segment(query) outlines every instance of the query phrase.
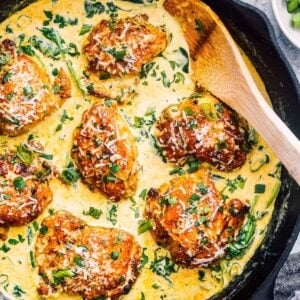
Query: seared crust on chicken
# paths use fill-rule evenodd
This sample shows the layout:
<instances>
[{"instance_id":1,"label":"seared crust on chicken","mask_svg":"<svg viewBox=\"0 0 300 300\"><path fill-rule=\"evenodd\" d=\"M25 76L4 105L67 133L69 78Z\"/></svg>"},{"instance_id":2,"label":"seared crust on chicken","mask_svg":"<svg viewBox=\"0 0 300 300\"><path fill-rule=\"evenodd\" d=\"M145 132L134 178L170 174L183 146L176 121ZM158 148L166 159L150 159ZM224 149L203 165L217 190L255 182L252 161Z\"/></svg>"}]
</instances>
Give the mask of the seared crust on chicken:
<instances>
[{"instance_id":1,"label":"seared crust on chicken","mask_svg":"<svg viewBox=\"0 0 300 300\"><path fill-rule=\"evenodd\" d=\"M52 175L52 172L50 167L46 161L40 158L36 158L29 164L25 164L16 153L8 153L4 155L0 155L0 227L4 227L24 225L30 222L39 216L46 207L52 201L52 193L48 182Z\"/></svg>"},{"instance_id":2,"label":"seared crust on chicken","mask_svg":"<svg viewBox=\"0 0 300 300\"><path fill-rule=\"evenodd\" d=\"M152 221L153 225L152 232L153 237L159 244L168 245L172 258L177 263L189 267L207 266L223 255L228 242L236 237L243 223L245 215L248 210L247 206L237 199L233 199L226 201L222 200L221 194L216 189L208 173L205 169L201 169L196 173L175 178L168 183L164 184L158 189L152 189L148 192L145 216Z\"/></svg>"},{"instance_id":3,"label":"seared crust on chicken","mask_svg":"<svg viewBox=\"0 0 300 300\"><path fill-rule=\"evenodd\" d=\"M72 157L74 158L83 180L92 190L97 189L104 193L111 199L116 201L132 196L135 192L137 184L137 174L138 170L137 157L137 151L132 134L129 130L126 122L120 115L115 105L108 108L105 104L97 103L83 114L82 123L76 130L74 136L74 144L72 150Z\"/></svg>"},{"instance_id":4,"label":"seared crust on chicken","mask_svg":"<svg viewBox=\"0 0 300 300\"><path fill-rule=\"evenodd\" d=\"M139 15L123 19L119 19L114 23L108 20L102 20L99 24L95 26L88 38L88 42L84 49L84 52L89 62L89 68L94 72L102 74L118 75L119 76L126 74L136 74L140 72L143 64L147 63L164 50L167 45L167 40L166 33L159 28L154 26L148 22L148 15Z\"/></svg>"},{"instance_id":5,"label":"seared crust on chicken","mask_svg":"<svg viewBox=\"0 0 300 300\"><path fill-rule=\"evenodd\" d=\"M65 211L60 211L45 219L41 224L42 232L38 235L35 247L35 256L40 277L38 288L38 294L45 296L58 292L64 292L70 295L81 295L85 300L100 299L116 299L120 296L128 293L137 278L139 270L141 258L141 249L134 237L130 234L120 229L88 226L85 222Z\"/></svg>"},{"instance_id":6,"label":"seared crust on chicken","mask_svg":"<svg viewBox=\"0 0 300 300\"><path fill-rule=\"evenodd\" d=\"M59 106L61 100L57 97L54 97L50 80L48 74L34 60L24 53L18 54L15 43L9 40L4 40L0 48L0 53L3 63L0 67L0 133L10 136L16 136L27 131L31 127L43 119Z\"/></svg>"},{"instance_id":7,"label":"seared crust on chicken","mask_svg":"<svg viewBox=\"0 0 300 300\"><path fill-rule=\"evenodd\" d=\"M184 100L179 104L169 106L162 112L160 117L156 124L156 130L155 134L159 144L163 151L163 154L168 161L180 164L184 163L190 154L202 161L208 162L218 169L225 171L231 171L242 166L246 160L246 153L243 149L245 141L245 129L241 127L228 109L219 101L208 93L204 94L198 94Z\"/></svg>"},{"instance_id":8,"label":"seared crust on chicken","mask_svg":"<svg viewBox=\"0 0 300 300\"><path fill-rule=\"evenodd\" d=\"M57 90L57 94L63 99L66 99L71 97L71 83L70 79L67 75L63 68L61 68L58 73L57 77L55 79L54 84L54 88L58 89Z\"/></svg>"}]
</instances>

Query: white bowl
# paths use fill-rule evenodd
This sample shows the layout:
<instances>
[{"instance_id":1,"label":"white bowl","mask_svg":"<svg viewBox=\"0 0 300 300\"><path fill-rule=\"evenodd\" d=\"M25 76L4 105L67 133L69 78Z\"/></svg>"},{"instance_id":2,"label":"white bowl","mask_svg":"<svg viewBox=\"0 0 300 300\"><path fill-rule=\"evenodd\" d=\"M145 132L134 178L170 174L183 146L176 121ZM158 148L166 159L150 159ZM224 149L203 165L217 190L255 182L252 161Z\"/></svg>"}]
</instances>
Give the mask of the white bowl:
<instances>
[{"instance_id":1,"label":"white bowl","mask_svg":"<svg viewBox=\"0 0 300 300\"><path fill-rule=\"evenodd\" d=\"M286 4L286 0L272 0L272 6L275 17L282 31L285 35L296 47L300 48L300 29L296 29L292 27L291 22L291 18L292 14L288 13Z\"/></svg>"}]
</instances>

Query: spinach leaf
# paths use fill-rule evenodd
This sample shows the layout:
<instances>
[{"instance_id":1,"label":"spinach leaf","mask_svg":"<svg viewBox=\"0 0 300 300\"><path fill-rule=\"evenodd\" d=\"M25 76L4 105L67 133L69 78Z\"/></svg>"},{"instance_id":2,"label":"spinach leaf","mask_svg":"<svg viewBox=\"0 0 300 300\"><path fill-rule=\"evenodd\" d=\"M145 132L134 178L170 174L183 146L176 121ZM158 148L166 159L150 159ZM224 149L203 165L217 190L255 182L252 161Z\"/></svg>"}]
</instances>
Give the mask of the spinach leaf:
<instances>
[{"instance_id":1,"label":"spinach leaf","mask_svg":"<svg viewBox=\"0 0 300 300\"><path fill-rule=\"evenodd\" d=\"M186 61L182 68L182 71L186 73L190 72L189 71L189 57L188 53L184 48L180 47L179 46L179 50L181 54L185 57Z\"/></svg>"},{"instance_id":2,"label":"spinach leaf","mask_svg":"<svg viewBox=\"0 0 300 300\"><path fill-rule=\"evenodd\" d=\"M228 246L226 250L227 256L230 259L238 256L242 256L244 254L244 250L251 244L254 238L256 231L256 221L254 216L250 214L247 221L243 226L240 232L236 241Z\"/></svg>"},{"instance_id":3,"label":"spinach leaf","mask_svg":"<svg viewBox=\"0 0 300 300\"><path fill-rule=\"evenodd\" d=\"M34 36L31 37L29 41L34 48L38 50L47 57L49 57L56 60L60 58L60 50L59 48L52 45L46 41L42 39L41 39L34 35Z\"/></svg>"},{"instance_id":4,"label":"spinach leaf","mask_svg":"<svg viewBox=\"0 0 300 300\"><path fill-rule=\"evenodd\" d=\"M96 14L100 14L104 12L105 10L105 8L103 4L99 2L94 2L87 0L85 0L84 5L85 10L86 14L86 17L91 18Z\"/></svg>"}]
</instances>

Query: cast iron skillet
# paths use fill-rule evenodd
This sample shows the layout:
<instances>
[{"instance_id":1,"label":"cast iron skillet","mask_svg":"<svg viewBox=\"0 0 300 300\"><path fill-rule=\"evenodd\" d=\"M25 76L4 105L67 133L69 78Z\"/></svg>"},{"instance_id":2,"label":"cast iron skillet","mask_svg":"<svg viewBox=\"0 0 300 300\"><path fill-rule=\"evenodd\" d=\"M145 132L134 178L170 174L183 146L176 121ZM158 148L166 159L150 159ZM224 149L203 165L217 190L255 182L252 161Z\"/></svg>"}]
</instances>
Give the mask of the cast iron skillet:
<instances>
[{"instance_id":1,"label":"cast iron skillet","mask_svg":"<svg viewBox=\"0 0 300 300\"><path fill-rule=\"evenodd\" d=\"M242 4L237 0L203 0L211 6L221 18L238 44L247 54L262 77L272 101L275 110L297 136L300 137L300 89L295 76L279 48L273 31L265 15L246 4ZM248 264L243 273L236 281L213 299L245 299L249 298L263 300L272 299L274 280L278 272L288 255L295 241L300 230L300 188L288 174L284 168L282 174L282 187L276 202L274 214L263 244ZM0 2L0 22L15 11L24 7L34 0L6 0Z\"/></svg>"}]
</instances>

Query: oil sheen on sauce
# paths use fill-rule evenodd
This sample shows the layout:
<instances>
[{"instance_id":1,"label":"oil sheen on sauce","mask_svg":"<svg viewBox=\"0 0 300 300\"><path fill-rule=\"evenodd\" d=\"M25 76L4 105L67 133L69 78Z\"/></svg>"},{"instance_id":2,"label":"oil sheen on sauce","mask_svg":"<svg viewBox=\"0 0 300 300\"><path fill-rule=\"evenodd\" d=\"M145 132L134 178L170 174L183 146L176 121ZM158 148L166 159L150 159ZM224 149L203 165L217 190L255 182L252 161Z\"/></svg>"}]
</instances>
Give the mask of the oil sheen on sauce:
<instances>
[{"instance_id":1,"label":"oil sheen on sauce","mask_svg":"<svg viewBox=\"0 0 300 300\"><path fill-rule=\"evenodd\" d=\"M137 191L133 201L129 199L121 201L117 204L117 222L115 227L124 229L135 235L149 260L145 266L129 294L122 297L122 299L206 299L218 293L240 274L263 240L265 231L272 216L274 201L270 202L272 195L280 183L276 177L268 176L278 170L279 161L271 150L259 136L257 145L248 156L247 161L242 168L228 174L213 169L212 172L225 178L214 181L221 192L226 186L226 179L234 179L240 175L246 180L244 185L227 194L232 198L238 198L252 205L251 210L254 215L260 216L256 222L256 232L253 241L241 258L229 260L221 260L220 265L221 269L217 272L208 268L194 269L181 268L166 279L152 272L150 265L154 258L154 252L158 247L148 231L141 235L137 234L138 220L143 218L144 201L139 197L142 190L158 186L174 177L168 174L173 166L163 162L142 130L133 126L135 116L149 118L146 113L154 110L156 117L167 106L178 101L194 92L194 86L189 74L182 73L180 66L171 66L170 61L175 61L180 65L184 59L178 50L180 46L188 51L188 47L180 27L175 21L163 8L160 1L144 5L123 1L115 1L119 17L144 13L149 16L149 21L155 25L165 25L168 35L173 37L163 55L155 58L157 75L149 76L145 79L137 79L134 86L137 95L128 103L118 108L129 123L130 129L136 138L136 144L138 148L138 159L142 167ZM96 25L102 18L108 18L107 10L90 18L86 18L83 0L43 0L34 3L23 10L14 14L0 25L0 35L4 38L18 39L19 35L24 33L27 39L35 34L40 36L39 28L43 27L43 22L47 20L44 11L51 11L54 17L57 13L67 18L78 18L78 24L61 28L51 22L50 27L55 27L67 44L72 42L81 50L88 34L78 35L83 24ZM83 96L73 78L72 86L73 90L71 99L67 99L61 108L27 133L15 138L0 137L1 149L6 145L12 148L25 141L31 132L45 148L45 152L53 154L53 162L61 171L69 161L74 128L80 123L82 114L96 99L89 96L90 102ZM32 224L21 227L10 228L8 239L17 239L19 234L26 240L16 245L8 245L11 249L6 253L0 250L0 290L11 299L22 299L33 300L40 299L36 291L37 268L32 268L30 260L30 252L33 248L35 240L29 245L26 238L28 227L33 228ZM47 209L66 210L86 221L90 225L113 226L108 217L112 205L101 193L93 193L79 181L73 186L64 185L54 178L50 183L54 194L52 203L36 221L38 225L49 213ZM50 75L54 68L62 67L67 70L64 60L53 60L41 55L40 60ZM267 154L270 161L254 172L250 170L250 161ZM82 54L77 57L68 57L72 62L75 70L82 73L87 63ZM181 72L185 78L167 88L164 84L160 74L164 71L167 79L172 80L176 72ZM245 60L264 95L268 99L262 82L248 59L244 56ZM82 213L90 208L94 207L103 211L101 218L95 219ZM64 109L72 119L65 122L60 131L55 132ZM266 190L261 194L254 194L255 184L265 184ZM54 299L82 299L75 296L59 295ZM21 296L16 295L16 286L22 288ZM161 248L160 255L168 255L168 251ZM205 274L203 280L199 280L199 270ZM7 31L7 25L12 29Z\"/></svg>"}]
</instances>

